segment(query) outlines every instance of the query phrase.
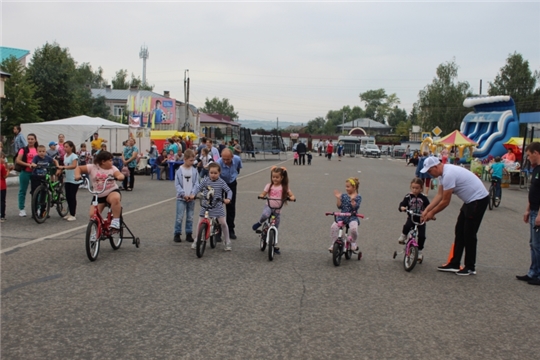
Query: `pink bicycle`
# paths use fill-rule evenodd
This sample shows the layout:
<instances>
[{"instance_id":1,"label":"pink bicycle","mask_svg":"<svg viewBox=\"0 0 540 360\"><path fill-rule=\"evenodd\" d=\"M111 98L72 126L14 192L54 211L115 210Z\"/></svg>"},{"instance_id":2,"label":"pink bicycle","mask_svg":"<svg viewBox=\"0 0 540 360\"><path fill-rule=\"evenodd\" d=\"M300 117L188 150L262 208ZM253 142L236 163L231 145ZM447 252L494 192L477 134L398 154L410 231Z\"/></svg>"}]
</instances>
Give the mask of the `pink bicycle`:
<instances>
[{"instance_id":1,"label":"pink bicycle","mask_svg":"<svg viewBox=\"0 0 540 360\"><path fill-rule=\"evenodd\" d=\"M353 254L358 254L358 260L362 259L362 252L358 250L353 251L351 246L352 242L351 236L348 233L349 228L348 224L345 224L343 220L337 220L337 217L351 217L355 216L363 219L365 215L352 213L328 212L324 214L327 216L332 215L339 228L338 237L333 246L332 253L333 262L335 266L339 266L341 262L341 258L344 254L347 260L351 259Z\"/></svg>"}]
</instances>

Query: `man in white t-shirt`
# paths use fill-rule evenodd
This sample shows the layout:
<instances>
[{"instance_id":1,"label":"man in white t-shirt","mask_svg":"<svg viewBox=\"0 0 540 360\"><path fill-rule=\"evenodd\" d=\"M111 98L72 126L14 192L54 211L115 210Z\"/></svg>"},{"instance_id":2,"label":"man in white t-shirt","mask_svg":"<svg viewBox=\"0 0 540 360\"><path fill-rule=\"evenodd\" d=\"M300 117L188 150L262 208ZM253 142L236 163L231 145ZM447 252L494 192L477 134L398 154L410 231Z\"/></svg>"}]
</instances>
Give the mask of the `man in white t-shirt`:
<instances>
[{"instance_id":1,"label":"man in white t-shirt","mask_svg":"<svg viewBox=\"0 0 540 360\"><path fill-rule=\"evenodd\" d=\"M476 275L475 267L477 243L477 234L489 201L488 192L480 179L470 171L462 167L448 164L442 164L438 158L432 156L427 158L421 171L423 173L427 173L433 177L438 177L439 182L438 193L422 214L423 221L428 221L434 219L435 215L445 209L449 205L453 193L459 197L464 203L460 210L455 229L455 238L452 258L448 264L438 267L438 271L454 272L458 275ZM463 250L465 250L465 267L460 270L460 266Z\"/></svg>"}]
</instances>

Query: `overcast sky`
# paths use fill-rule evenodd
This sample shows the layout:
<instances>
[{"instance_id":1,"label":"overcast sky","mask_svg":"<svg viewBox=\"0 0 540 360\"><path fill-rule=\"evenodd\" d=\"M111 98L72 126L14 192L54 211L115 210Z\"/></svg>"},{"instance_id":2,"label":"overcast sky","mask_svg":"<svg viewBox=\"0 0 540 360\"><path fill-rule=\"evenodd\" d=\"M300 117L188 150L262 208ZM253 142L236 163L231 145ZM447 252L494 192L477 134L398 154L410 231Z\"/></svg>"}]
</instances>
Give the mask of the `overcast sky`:
<instances>
[{"instance_id":1,"label":"overcast sky","mask_svg":"<svg viewBox=\"0 0 540 360\"><path fill-rule=\"evenodd\" d=\"M477 2L473 3L407 2L378 3L352 2L337 3L323 2L297 3L253 2L246 3L124 2L109 3L83 2L11 2L3 0L1 6L2 17L1 36L2 46L31 50L30 59L35 49L54 41L68 49L77 63L89 62L95 70L101 65L109 82L120 68L142 77L142 60L138 58L141 45L146 44L150 54L147 64L147 79L157 93L168 90L174 98L184 101L184 71L189 68L191 87L190 103L202 107L206 98L228 98L243 119L305 122L346 105L361 105L358 94L371 89L384 88L387 93L396 93L407 112L417 99L418 92L433 80L437 66L454 58L459 67L459 80L469 82L476 94L479 89L479 80L483 79L483 94L487 93L488 82L494 79L510 53L520 52L529 63L532 70L540 70L540 2Z\"/></svg>"}]
</instances>

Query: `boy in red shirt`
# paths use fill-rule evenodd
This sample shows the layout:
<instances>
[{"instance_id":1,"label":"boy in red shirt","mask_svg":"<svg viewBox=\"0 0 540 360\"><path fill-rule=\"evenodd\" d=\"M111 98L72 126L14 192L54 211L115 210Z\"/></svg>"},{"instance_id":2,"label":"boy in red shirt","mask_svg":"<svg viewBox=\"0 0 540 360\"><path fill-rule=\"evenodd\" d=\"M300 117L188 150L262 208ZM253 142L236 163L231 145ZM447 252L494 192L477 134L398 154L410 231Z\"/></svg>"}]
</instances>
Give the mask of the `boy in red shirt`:
<instances>
[{"instance_id":1,"label":"boy in red shirt","mask_svg":"<svg viewBox=\"0 0 540 360\"><path fill-rule=\"evenodd\" d=\"M327 153L328 160L332 160L331 159L333 152L333 144L331 139L330 139L326 149Z\"/></svg>"}]
</instances>

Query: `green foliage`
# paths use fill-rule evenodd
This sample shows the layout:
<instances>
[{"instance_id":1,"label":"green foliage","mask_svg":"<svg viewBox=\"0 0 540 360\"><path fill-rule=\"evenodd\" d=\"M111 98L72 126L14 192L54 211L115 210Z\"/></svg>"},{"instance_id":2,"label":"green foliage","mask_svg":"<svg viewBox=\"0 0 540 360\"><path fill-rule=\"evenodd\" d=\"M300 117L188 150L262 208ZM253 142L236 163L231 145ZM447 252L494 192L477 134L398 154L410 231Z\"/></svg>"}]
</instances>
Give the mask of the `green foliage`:
<instances>
[{"instance_id":1,"label":"green foliage","mask_svg":"<svg viewBox=\"0 0 540 360\"><path fill-rule=\"evenodd\" d=\"M436 72L437 76L433 79L432 83L427 85L424 89L419 92L419 99L415 105L417 106L419 123L423 129L431 129L438 125L443 130L443 134L447 134L456 129L458 129L463 118L470 110L462 106L465 98L472 95L468 82L457 82L458 71L458 67L454 60L444 64L440 64L437 68Z\"/></svg>"},{"instance_id":2,"label":"green foliage","mask_svg":"<svg viewBox=\"0 0 540 360\"><path fill-rule=\"evenodd\" d=\"M35 97L41 98L41 117L46 121L67 118L73 115L77 108L74 103L75 95L73 91L73 81L76 65L67 48L62 48L56 43L51 44L47 43L42 47L36 50L30 62L27 73L28 78L36 85Z\"/></svg>"},{"instance_id":3,"label":"green foliage","mask_svg":"<svg viewBox=\"0 0 540 360\"><path fill-rule=\"evenodd\" d=\"M104 119L109 119L111 116L110 112L110 108L106 103L106 98L102 96L100 96L94 99L93 100L91 106L87 114L90 116L95 117L100 117Z\"/></svg>"},{"instance_id":4,"label":"green foliage","mask_svg":"<svg viewBox=\"0 0 540 360\"><path fill-rule=\"evenodd\" d=\"M145 84L143 84L141 79L139 78L141 77L135 77L133 73L132 72L131 78L130 87L136 87L141 90L144 90L153 91L154 86L147 83Z\"/></svg>"},{"instance_id":5,"label":"green foliage","mask_svg":"<svg viewBox=\"0 0 540 360\"><path fill-rule=\"evenodd\" d=\"M228 116L234 121L238 119L238 113L234 111L234 105L230 104L228 99L224 97L221 101L218 97L214 97L211 101L210 99L206 98L204 107L200 108L200 112L210 114L219 114L223 115Z\"/></svg>"},{"instance_id":6,"label":"green foliage","mask_svg":"<svg viewBox=\"0 0 540 360\"><path fill-rule=\"evenodd\" d=\"M318 134L338 134L339 130L338 126L345 122L345 123L353 120L365 117L364 110L357 106L351 107L347 105L342 107L342 109L338 110L331 110L327 112L326 118L326 122L321 130Z\"/></svg>"},{"instance_id":7,"label":"green foliage","mask_svg":"<svg viewBox=\"0 0 540 360\"><path fill-rule=\"evenodd\" d=\"M403 136L409 137L409 130L411 129L412 125L410 121L401 121L400 124L399 122L395 128L394 134L398 135L402 137Z\"/></svg>"},{"instance_id":8,"label":"green foliage","mask_svg":"<svg viewBox=\"0 0 540 360\"><path fill-rule=\"evenodd\" d=\"M540 75L538 71L532 73L529 67L529 62L523 59L522 55L515 52L509 55L505 64L495 78L494 81L489 83L490 87L488 93L490 95L510 95L515 102L518 113L540 111L540 103L535 95L535 88Z\"/></svg>"},{"instance_id":9,"label":"green foliage","mask_svg":"<svg viewBox=\"0 0 540 360\"><path fill-rule=\"evenodd\" d=\"M5 81L5 98L1 100L1 133L8 136L13 135L13 126L25 123L33 123L43 121L40 117L40 99L36 94L37 88L30 80L23 66L13 57L4 60L0 66L3 71L11 74L11 77Z\"/></svg>"},{"instance_id":10,"label":"green foliage","mask_svg":"<svg viewBox=\"0 0 540 360\"><path fill-rule=\"evenodd\" d=\"M394 127L396 127L400 122L404 122L407 121L407 112L403 109L401 109L396 106L394 106L391 110L388 115L388 125Z\"/></svg>"},{"instance_id":11,"label":"green foliage","mask_svg":"<svg viewBox=\"0 0 540 360\"><path fill-rule=\"evenodd\" d=\"M322 117L318 117L314 119L309 121L305 129L305 132L309 134L322 134L325 124L325 119Z\"/></svg>"},{"instance_id":12,"label":"green foliage","mask_svg":"<svg viewBox=\"0 0 540 360\"><path fill-rule=\"evenodd\" d=\"M391 112L394 106L400 104L400 100L395 93L393 94L387 95L385 89L379 89L375 90L369 90L365 92L360 94L360 100L366 103L366 107L364 112L366 118L369 118L385 124L385 120Z\"/></svg>"},{"instance_id":13,"label":"green foliage","mask_svg":"<svg viewBox=\"0 0 540 360\"><path fill-rule=\"evenodd\" d=\"M120 69L122 70L117 71L114 78L111 81L113 89L129 89L130 85L130 84L127 78L128 78L128 74L127 70Z\"/></svg>"}]
</instances>

